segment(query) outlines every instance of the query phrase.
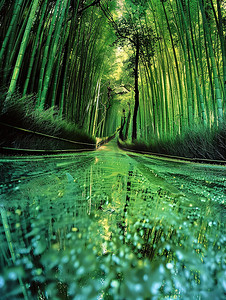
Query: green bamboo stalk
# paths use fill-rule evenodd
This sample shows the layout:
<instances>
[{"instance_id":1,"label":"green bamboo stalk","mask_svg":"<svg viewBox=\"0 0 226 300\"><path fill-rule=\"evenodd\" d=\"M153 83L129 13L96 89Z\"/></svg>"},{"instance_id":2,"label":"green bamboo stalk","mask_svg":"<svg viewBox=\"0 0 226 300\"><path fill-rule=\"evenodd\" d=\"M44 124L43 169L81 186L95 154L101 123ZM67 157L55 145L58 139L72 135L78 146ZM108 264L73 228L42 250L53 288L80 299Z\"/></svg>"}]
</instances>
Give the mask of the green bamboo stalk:
<instances>
[{"instance_id":1,"label":"green bamboo stalk","mask_svg":"<svg viewBox=\"0 0 226 300\"><path fill-rule=\"evenodd\" d=\"M198 20L197 19L194 23L199 25L194 27L193 29L192 23L191 16L192 18L191 14L190 9L191 11L191 4L192 4L190 0L186 0L185 10L187 15L188 15L188 20L190 31L192 46L193 46L194 56L197 62L198 60L196 46L195 39L196 35L195 32L197 27L200 28L199 18L199 14L197 14ZM198 10L198 5L197 7L197 12Z\"/></svg>"},{"instance_id":2,"label":"green bamboo stalk","mask_svg":"<svg viewBox=\"0 0 226 300\"><path fill-rule=\"evenodd\" d=\"M56 67L54 79L53 88L52 94L51 107L54 107L55 105L56 96L57 92L57 86L58 82L60 79L61 69L63 68L60 68L62 64L61 61L62 59L63 61L62 54L63 48L65 45L68 39L68 34L65 38L65 41L62 42L61 43L60 47L59 52L58 58L56 63ZM67 22L64 22L63 32L67 32ZM66 17L67 16L69 8L69 5L68 5L66 13Z\"/></svg>"},{"instance_id":3,"label":"green bamboo stalk","mask_svg":"<svg viewBox=\"0 0 226 300\"><path fill-rule=\"evenodd\" d=\"M63 44L61 44L61 45L58 57L55 68L54 76L53 81L53 86L51 100L51 107L54 107L56 104L56 98L58 87L58 86L60 79L62 68L62 54Z\"/></svg>"},{"instance_id":4,"label":"green bamboo stalk","mask_svg":"<svg viewBox=\"0 0 226 300\"><path fill-rule=\"evenodd\" d=\"M88 109L88 113L87 116L84 121L83 126L86 121L87 127L87 132L90 134L92 134L92 128L93 120L91 116L92 116L92 108L94 107L94 103L93 103L95 99L95 89L93 92L94 82L97 81L96 77L97 71L97 67L95 64L95 58L94 56L91 67L90 83L91 89L90 87L89 92L87 95L88 98L86 98L91 100L87 103L86 112Z\"/></svg>"},{"instance_id":5,"label":"green bamboo stalk","mask_svg":"<svg viewBox=\"0 0 226 300\"><path fill-rule=\"evenodd\" d=\"M100 94L100 90L101 82L98 80L96 88L96 92L95 107L94 121L93 123L92 136L95 136L96 132L97 120L98 112L99 104Z\"/></svg>"},{"instance_id":6,"label":"green bamboo stalk","mask_svg":"<svg viewBox=\"0 0 226 300\"><path fill-rule=\"evenodd\" d=\"M81 51L81 56L80 63L77 75L76 86L75 102L73 110L73 117L78 123L79 117L79 110L82 100L81 101L82 88L82 84L84 79L85 71L87 60L87 53L88 53L85 35L87 34L83 34L82 40ZM75 108L76 106L77 108L77 109Z\"/></svg>"},{"instance_id":7,"label":"green bamboo stalk","mask_svg":"<svg viewBox=\"0 0 226 300\"><path fill-rule=\"evenodd\" d=\"M186 69L188 72L186 77L187 77L188 100L188 110L189 126L193 126L194 125L196 106L198 111L199 103L197 100L197 97L195 97L195 90L193 87L193 68L191 56L191 52L188 40L186 36L187 57L187 61L188 65ZM193 30L191 16L192 18L193 14L191 10L190 2L188 0L188 12L190 28L191 32L193 49L195 49L195 44L194 39L195 41L195 30ZM200 24L199 16L199 13L198 15L198 20L195 20L195 26L196 28L196 24ZM201 115L201 111L197 113ZM198 26L200 30L200 25ZM199 42L196 43L197 44L199 44ZM197 9L198 11L198 6ZM196 51L195 54L196 56Z\"/></svg>"},{"instance_id":8,"label":"green bamboo stalk","mask_svg":"<svg viewBox=\"0 0 226 300\"><path fill-rule=\"evenodd\" d=\"M143 78L144 77L140 76L141 85L141 89L140 106L139 110L140 112L140 129L141 127L140 133L141 137L143 133L143 139L146 140L147 140L147 123L144 121L147 119L146 114L146 106L145 99L146 99L145 95L144 86ZM140 68L140 74L141 72L141 66Z\"/></svg>"},{"instance_id":9,"label":"green bamboo stalk","mask_svg":"<svg viewBox=\"0 0 226 300\"><path fill-rule=\"evenodd\" d=\"M174 68L170 65L170 61L171 61L169 50L167 47L165 39L164 40L166 51L166 62L168 74L169 87L170 99L171 99L170 104L171 104L170 108L171 116L170 120L172 131L172 136L175 136L176 132L175 119L175 100L174 98L175 96L173 92L173 77L175 76L174 72ZM172 75L170 74L173 73Z\"/></svg>"},{"instance_id":10,"label":"green bamboo stalk","mask_svg":"<svg viewBox=\"0 0 226 300\"><path fill-rule=\"evenodd\" d=\"M78 123L80 119L80 116L84 110L86 105L86 101L82 101L85 94L81 92L88 89L87 83L89 86L89 82L86 81L86 75L88 78L88 73L90 72L88 69L90 65L89 58L92 59L93 51L98 34L98 30L97 29L95 33L95 26L96 22L94 23L93 24L93 19L94 15L92 10L89 25L87 29L88 32L85 35L86 37L82 39L81 58L80 64L80 68L78 72L77 82L76 87L77 85L77 104L79 109L77 109L76 108L74 116ZM89 56L90 52L92 54Z\"/></svg>"},{"instance_id":11,"label":"green bamboo stalk","mask_svg":"<svg viewBox=\"0 0 226 300\"><path fill-rule=\"evenodd\" d=\"M7 55L6 60L6 65L8 66L12 66L15 60L15 58L18 54L18 50L21 44L23 37L28 21L32 6L32 4L28 3L24 3L21 9L21 13L18 20L17 19L18 24L14 27L12 32L11 33L11 37L10 37L8 49L10 50L9 55ZM18 25L19 23L19 27Z\"/></svg>"},{"instance_id":12,"label":"green bamboo stalk","mask_svg":"<svg viewBox=\"0 0 226 300\"><path fill-rule=\"evenodd\" d=\"M53 39L52 46L50 50L51 55L48 61L46 68L45 76L43 85L43 89L40 98L40 107L43 108L45 103L47 93L53 69L53 66L57 50L60 48L58 48L60 41L60 35L62 27L63 22L65 19L65 14L68 10L69 9L68 0L64 0L62 3L63 8L61 9L60 7L61 13L60 15L59 13L59 19L57 22L55 30L55 34L53 35ZM63 39L61 39L61 43L63 43Z\"/></svg>"},{"instance_id":13,"label":"green bamboo stalk","mask_svg":"<svg viewBox=\"0 0 226 300\"><path fill-rule=\"evenodd\" d=\"M81 116L86 108L87 104L87 100L85 99L89 99L89 91L91 90L93 82L91 81L91 77L89 76L93 73L91 72L92 66L92 61L95 60L95 51L97 51L96 46L96 42L99 34L98 30L93 29L92 37L91 41L88 42L87 49L87 53L86 60L87 62L85 66L85 75L83 80L81 89L84 91L83 94L83 98L80 105L79 116ZM101 73L102 67L102 63L100 63L99 70L99 77L103 76L102 75ZM101 50L98 51L96 55L96 63L98 60L97 58L100 54Z\"/></svg>"},{"instance_id":14,"label":"green bamboo stalk","mask_svg":"<svg viewBox=\"0 0 226 300\"><path fill-rule=\"evenodd\" d=\"M8 97L12 97L11 96L15 90L17 82L17 81L21 68L24 55L28 41L30 32L35 18L35 14L39 3L39 0L34 0L32 6L30 14L26 28L24 34L21 44L19 52L16 63L14 69L10 84L8 91Z\"/></svg>"},{"instance_id":15,"label":"green bamboo stalk","mask_svg":"<svg viewBox=\"0 0 226 300\"><path fill-rule=\"evenodd\" d=\"M157 94L155 81L151 65L147 66L147 64L145 64L145 68L146 72L145 72L147 76L148 80L147 81L151 90L152 104L153 117L154 135L157 137L159 137L159 124L160 122L158 113L157 100Z\"/></svg>"},{"instance_id":16,"label":"green bamboo stalk","mask_svg":"<svg viewBox=\"0 0 226 300\"><path fill-rule=\"evenodd\" d=\"M183 106L183 94L181 78L181 74L180 72L178 58L176 52L175 46L174 44L173 37L170 25L164 2L162 2L163 10L164 10L164 14L166 18L166 20L169 32L171 44L173 52L174 59L176 68L178 84L180 98L179 107L179 113L180 119L179 117L180 123L180 130L183 130L183 125L181 121L181 117L183 121L183 113L184 115Z\"/></svg>"},{"instance_id":17,"label":"green bamboo stalk","mask_svg":"<svg viewBox=\"0 0 226 300\"><path fill-rule=\"evenodd\" d=\"M11 235L10 229L7 218L7 214L4 208L0 208L1 218L2 216L2 221L5 233L6 238L8 245L11 257L14 264L16 263L16 255L14 251L13 245L13 241ZM21 277L19 274L18 278L22 291L23 295L25 300L29 300L26 289Z\"/></svg>"},{"instance_id":18,"label":"green bamboo stalk","mask_svg":"<svg viewBox=\"0 0 226 300\"><path fill-rule=\"evenodd\" d=\"M48 34L45 47L43 56L41 69L40 72L38 90L38 98L36 106L37 107L43 108L44 104L45 103L41 103L41 95L43 87L43 84L46 67L50 45L52 37L52 35L56 21L58 11L61 3L60 0L57 0L56 4L55 5L54 11L50 25Z\"/></svg>"},{"instance_id":19,"label":"green bamboo stalk","mask_svg":"<svg viewBox=\"0 0 226 300\"><path fill-rule=\"evenodd\" d=\"M201 89L199 80L197 63L195 59L195 55L194 50L189 31L187 21L185 17L182 5L181 0L177 0L177 2L179 5L183 22L185 27L186 36L189 44L190 45L191 55L194 67L195 76L196 86L198 93L201 111L202 120L204 124L205 126L207 122L206 119L206 115L204 101Z\"/></svg>"},{"instance_id":20,"label":"green bamboo stalk","mask_svg":"<svg viewBox=\"0 0 226 300\"><path fill-rule=\"evenodd\" d=\"M71 21L70 29L68 39L66 43L65 44L65 49L62 69L63 67L63 71L62 78L63 76L63 81L60 98L59 103L59 113L62 117L64 113L67 120L71 120L69 115L71 112L70 106L71 104L71 98L73 97L69 97L68 93L70 85L69 83L70 79L74 78L74 76L71 72L76 64L72 60L78 57L75 55L75 51L76 53L78 47L74 46L78 44L79 40L75 38L80 35L79 34L80 30L76 30L78 25L77 20L77 13L78 9L79 1L77 1L75 12ZM66 96L68 99L67 104L66 106L65 100ZM69 68L70 63L71 64L71 68ZM75 85L75 80L74 83Z\"/></svg>"},{"instance_id":21,"label":"green bamboo stalk","mask_svg":"<svg viewBox=\"0 0 226 300\"><path fill-rule=\"evenodd\" d=\"M157 63L155 61L153 57L152 59L152 63L154 71L153 74L151 73L152 76L153 75L152 85L153 84L155 88L156 104L156 112L158 115L158 135L160 139L162 137L163 129L163 122L162 117L163 119L162 106L162 102L160 96L161 90L158 83L159 79L157 67Z\"/></svg>"},{"instance_id":22,"label":"green bamboo stalk","mask_svg":"<svg viewBox=\"0 0 226 300\"><path fill-rule=\"evenodd\" d=\"M165 136L170 136L171 132L170 125L169 115L169 111L168 106L169 106L168 102L169 102L168 98L167 89L167 80L166 69L164 52L162 45L162 41L160 41L160 52L161 50L163 54L161 58L162 77L163 85L163 96L164 102L165 124Z\"/></svg>"},{"instance_id":23,"label":"green bamboo stalk","mask_svg":"<svg viewBox=\"0 0 226 300\"><path fill-rule=\"evenodd\" d=\"M25 0L18 0L15 2L14 9L14 10L10 24L5 37L0 51L0 61L2 61L3 56L5 52L7 45L8 42L11 35L11 33L14 27L15 27L16 21L18 18L20 14L21 6L22 8L22 2Z\"/></svg>"},{"instance_id":24,"label":"green bamboo stalk","mask_svg":"<svg viewBox=\"0 0 226 300\"><path fill-rule=\"evenodd\" d=\"M218 29L219 27L219 33L221 45L222 56L223 64L223 76L224 94L224 105L226 108L226 37L224 36L223 29L223 21L221 8L220 1L217 1L217 7L219 23ZM223 4L223 0L221 3Z\"/></svg>"},{"instance_id":25,"label":"green bamboo stalk","mask_svg":"<svg viewBox=\"0 0 226 300\"><path fill-rule=\"evenodd\" d=\"M2 66L4 70L2 83L4 84L2 85L8 86L9 81L12 75L13 65L15 62L13 61L12 63L11 58L13 54L14 56L14 61L15 59L15 55L17 55L19 47L20 47L21 40L24 33L25 25L26 27L27 20L25 20L21 23L21 16L19 15L24 15L24 4L23 4L20 9L20 13L17 18L15 23L13 24L9 39L7 43L5 54L5 56L3 53ZM22 26L17 26L17 24L22 24L20 25Z\"/></svg>"},{"instance_id":26,"label":"green bamboo stalk","mask_svg":"<svg viewBox=\"0 0 226 300\"><path fill-rule=\"evenodd\" d=\"M190 26L191 39L191 43L189 43L187 34L184 38L184 31L186 31L186 27L182 25L184 24L184 23L180 13L178 14L179 20L176 26L178 31L178 35L180 40L180 43L184 58L185 66L185 72L181 72L184 77L183 83L184 82L186 82L184 89L184 91L186 94L186 101L184 101L184 107L182 115L183 128L184 126L186 127L191 125L193 120L194 120L194 112L192 109L193 105L192 104L192 94L194 93L192 87L190 78L192 72L190 58L190 47L193 47L194 55L196 60L197 60L197 56L196 51L194 40L194 36L191 24L190 13L187 13L189 15L188 26ZM187 5L184 1L184 6L183 10L186 12L187 10ZM178 3L176 3L177 9L179 13L180 9L178 5ZM174 18L176 19L175 16L174 14ZM181 65L183 64L181 61Z\"/></svg>"},{"instance_id":27,"label":"green bamboo stalk","mask_svg":"<svg viewBox=\"0 0 226 300\"><path fill-rule=\"evenodd\" d=\"M146 103L146 107L148 114L146 112L146 118L145 122L150 122L150 129L151 127L152 129L152 134L155 134L155 126L154 109L153 101L151 93L151 89L149 85L147 71L145 65L141 69L141 77L144 77L145 79L146 98L146 101L144 98L144 107ZM128 103L129 108L128 119L130 118L131 112L130 108L130 104ZM127 133L128 131L128 127L129 125L127 120L126 131ZM148 141L149 136L147 134L147 140L145 141ZM148 115L149 113L149 117L148 119ZM128 136L129 135L127 135L126 140ZM150 121L149 120L150 118Z\"/></svg>"},{"instance_id":28,"label":"green bamboo stalk","mask_svg":"<svg viewBox=\"0 0 226 300\"><path fill-rule=\"evenodd\" d=\"M206 86L206 70L204 69L205 65L204 67L205 62L209 59L207 48L205 53L207 57L203 57L203 46L201 32L201 27L203 27L199 25L198 32L198 40L197 44L198 46L197 48L198 58L200 69L200 78L202 85L202 91L205 103L207 120L207 125L210 126L211 126L210 106L211 103L210 103L212 99L207 99ZM205 45L206 47L206 38L204 34ZM201 21L199 20L198 24L201 24ZM211 75L210 73L209 76Z\"/></svg>"},{"instance_id":29,"label":"green bamboo stalk","mask_svg":"<svg viewBox=\"0 0 226 300\"><path fill-rule=\"evenodd\" d=\"M202 16L203 20L203 24L207 40L207 46L208 46L211 63L212 65L213 77L215 88L216 100L218 115L218 123L220 127L223 121L223 115L222 100L220 86L218 76L216 63L212 45L211 40L209 28L206 18L205 12L204 9L202 2L202 0L199 0L199 3Z\"/></svg>"},{"instance_id":30,"label":"green bamboo stalk","mask_svg":"<svg viewBox=\"0 0 226 300\"><path fill-rule=\"evenodd\" d=\"M41 31L43 28L43 20L45 15L48 2L48 0L45 0L44 4L41 8L41 16L39 22L39 24L37 32L35 41L33 47L29 64L27 76L24 86L23 91L23 96L25 96L27 92L28 87L30 80L33 66L35 58L37 59L36 54L37 49L38 47L38 43L42 41L42 38L40 38Z\"/></svg>"},{"instance_id":31,"label":"green bamboo stalk","mask_svg":"<svg viewBox=\"0 0 226 300\"><path fill-rule=\"evenodd\" d=\"M28 86L30 91L33 92L35 92L37 95L38 90L39 76L40 70L39 68L42 64L42 58L43 54L42 53L43 41L45 37L45 31L43 27L43 30L41 30L40 38L38 44L34 61L33 63L32 72L30 76L29 86ZM47 8L46 13L44 19L45 20L48 13L48 9ZM47 25L48 21L48 19L46 22Z\"/></svg>"},{"instance_id":32,"label":"green bamboo stalk","mask_svg":"<svg viewBox=\"0 0 226 300\"><path fill-rule=\"evenodd\" d=\"M154 64L158 67L154 68L156 69L155 75L156 74L157 83L158 97L158 108L161 118L161 138L165 139L164 138L166 134L166 120L165 122L166 117L164 100L163 87L162 69L159 63L154 60Z\"/></svg>"},{"instance_id":33,"label":"green bamboo stalk","mask_svg":"<svg viewBox=\"0 0 226 300\"><path fill-rule=\"evenodd\" d=\"M181 44L183 52L185 64L185 78L184 82L186 82L186 87L187 107L187 121L184 125L193 126L194 118L194 113L192 103L192 91L191 76L191 72L190 67L191 69L191 63L189 63L190 59L190 46L187 35L185 40L184 35L182 31L181 30L180 35ZM195 57L197 57L196 54L196 50L194 44L194 39L191 21L190 16L190 10L188 14L189 15L190 27L193 49L194 49Z\"/></svg>"},{"instance_id":34,"label":"green bamboo stalk","mask_svg":"<svg viewBox=\"0 0 226 300\"><path fill-rule=\"evenodd\" d=\"M226 104L226 37L224 36L223 27L223 22L221 5L223 4L223 1L216 1L217 3L217 14L213 3L213 0L210 0L211 6L212 6L212 10L214 14L215 22L218 30L218 34L220 39L221 49L222 58L223 66L223 83L224 105ZM218 55L219 57L221 56L219 55ZM218 12L218 17L217 15Z\"/></svg>"},{"instance_id":35,"label":"green bamboo stalk","mask_svg":"<svg viewBox=\"0 0 226 300\"><path fill-rule=\"evenodd\" d=\"M79 117L84 113L82 112L86 109L87 101L87 97L86 96L87 92L91 87L89 89L90 83L89 78L91 62L92 61L96 42L98 35L98 30L95 30L95 23L92 22L93 14L92 12L92 15L90 19L90 22L88 26L86 34L85 33L86 38L83 37L80 52L81 50L81 56L79 69L77 74L76 87L76 102L75 107L76 105L77 109L74 109L74 118L81 126L84 121L84 118Z\"/></svg>"},{"instance_id":36,"label":"green bamboo stalk","mask_svg":"<svg viewBox=\"0 0 226 300\"><path fill-rule=\"evenodd\" d=\"M162 133L162 137L166 136L169 128L168 109L167 94L166 87L165 82L166 84L164 60L163 55L161 55L159 60L158 67L159 70L158 79L156 77L157 82L161 83L157 85L159 86L160 84L159 94L160 94L159 98L160 112L162 115ZM160 21L156 19L155 11L151 5L152 12L154 19L155 30L158 34L159 35L162 34L161 29ZM162 44L160 40L158 40L158 47L159 53L163 53L163 51ZM158 28L159 30L159 34L158 32Z\"/></svg>"}]
</instances>

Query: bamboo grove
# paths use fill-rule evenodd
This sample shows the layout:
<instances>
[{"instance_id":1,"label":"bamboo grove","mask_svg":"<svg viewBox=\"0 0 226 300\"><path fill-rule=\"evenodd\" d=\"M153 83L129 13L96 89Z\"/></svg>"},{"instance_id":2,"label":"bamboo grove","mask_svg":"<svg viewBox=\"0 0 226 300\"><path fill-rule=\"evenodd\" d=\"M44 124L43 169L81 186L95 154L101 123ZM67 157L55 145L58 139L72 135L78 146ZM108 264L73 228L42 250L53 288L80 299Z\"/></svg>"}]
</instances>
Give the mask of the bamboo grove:
<instances>
[{"instance_id":1,"label":"bamboo grove","mask_svg":"<svg viewBox=\"0 0 226 300\"><path fill-rule=\"evenodd\" d=\"M36 108L57 107L61 116L94 136L107 135L119 126L121 117L121 135L122 139L142 140L148 143L152 139L163 141L177 135L182 135L188 130L196 127L219 128L225 123L226 75L226 8L224 0L116 0L112 1L104 0L87 1L83 0L34 0L30 1L16 0L14 1L1 1L1 39L0 66L2 86L7 87L9 98L18 88L22 95L36 94ZM116 56L118 50L123 48L127 59L123 62L121 73L117 70ZM120 77L115 76L117 71Z\"/></svg>"},{"instance_id":2,"label":"bamboo grove","mask_svg":"<svg viewBox=\"0 0 226 300\"><path fill-rule=\"evenodd\" d=\"M24 0L16 0L14 1L1 1L1 50L0 54L1 88L7 88L7 94L8 100L16 92L20 92L22 96L34 94L36 98L35 108L42 110L51 107L57 107L60 115L69 122L76 124L78 128L84 127L89 134L96 135L97 130L100 136L104 127L105 115L108 109L107 103L108 99L106 91L106 97L102 96L102 106L99 100L102 80L104 57L107 46L105 46L108 35L105 28L106 20L96 7L99 1L92 2L72 0L55 1L43 0L28 1ZM106 84L103 88L107 89Z\"/></svg>"},{"instance_id":3,"label":"bamboo grove","mask_svg":"<svg viewBox=\"0 0 226 300\"><path fill-rule=\"evenodd\" d=\"M221 1L204 1L200 0L184 1L180 0L172 1L160 1L150 0L148 1L125 1L125 13L115 26L120 38L120 30L126 24L127 28L122 34L128 33L128 26L132 26L139 40L139 108L137 120L138 132L138 138L148 141L153 138L163 140L184 132L190 128L201 126L210 128L214 126L223 126L226 94L226 64L225 55L226 47L225 24L225 3ZM124 23L120 29L120 22Z\"/></svg>"}]
</instances>

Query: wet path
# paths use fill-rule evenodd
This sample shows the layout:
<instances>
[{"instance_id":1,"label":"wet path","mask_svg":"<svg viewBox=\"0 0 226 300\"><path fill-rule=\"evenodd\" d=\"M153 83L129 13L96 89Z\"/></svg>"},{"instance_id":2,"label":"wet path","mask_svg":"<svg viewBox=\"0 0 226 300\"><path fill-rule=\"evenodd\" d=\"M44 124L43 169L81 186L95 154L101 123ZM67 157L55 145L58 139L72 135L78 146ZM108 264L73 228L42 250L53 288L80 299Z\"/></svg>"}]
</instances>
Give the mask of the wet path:
<instances>
[{"instance_id":1,"label":"wet path","mask_svg":"<svg viewBox=\"0 0 226 300\"><path fill-rule=\"evenodd\" d=\"M155 159L142 155L126 153L118 149L115 140L95 152L59 156L48 158L44 157L12 159L0 159L1 192L0 199L1 219L1 253L0 298L9 299L101 299L169 299L176 297L183 299L223 299L225 286L224 244L225 240L225 190L226 168L221 166L212 166Z\"/></svg>"}]
</instances>

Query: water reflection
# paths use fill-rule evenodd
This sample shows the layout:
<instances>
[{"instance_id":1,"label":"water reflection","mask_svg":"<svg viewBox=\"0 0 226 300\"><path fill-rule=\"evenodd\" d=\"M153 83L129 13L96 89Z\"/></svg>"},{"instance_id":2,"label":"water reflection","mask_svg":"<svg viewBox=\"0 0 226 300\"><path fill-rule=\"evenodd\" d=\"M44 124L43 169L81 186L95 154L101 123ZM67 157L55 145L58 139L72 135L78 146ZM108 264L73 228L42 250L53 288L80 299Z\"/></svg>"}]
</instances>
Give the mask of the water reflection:
<instances>
[{"instance_id":1,"label":"water reflection","mask_svg":"<svg viewBox=\"0 0 226 300\"><path fill-rule=\"evenodd\" d=\"M120 152L103 151L67 157L16 162L12 161L1 163L1 187L1 254L0 297L6 299L144 299L158 299L178 297L189 299L196 297L203 299L223 299L225 284L223 275L225 271L223 247L225 240L223 216L225 209L222 202L213 201L214 191L207 198L202 195L191 197L191 191L181 188L183 175L176 177L179 184L173 185L169 178L164 179L161 163L148 161L144 158L129 157ZM172 167L165 165L166 174ZM183 177L183 185L187 186L187 181ZM223 191L220 190L220 198L224 197ZM158 164L159 175L154 167Z\"/></svg>"}]
</instances>

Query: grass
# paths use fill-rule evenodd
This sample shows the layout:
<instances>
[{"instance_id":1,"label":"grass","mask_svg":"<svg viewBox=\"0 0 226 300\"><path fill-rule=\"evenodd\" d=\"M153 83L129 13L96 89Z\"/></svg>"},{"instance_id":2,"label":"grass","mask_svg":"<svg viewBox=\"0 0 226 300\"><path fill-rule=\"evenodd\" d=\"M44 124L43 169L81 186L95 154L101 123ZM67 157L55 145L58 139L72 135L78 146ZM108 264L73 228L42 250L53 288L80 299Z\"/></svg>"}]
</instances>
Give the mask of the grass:
<instances>
[{"instance_id":1,"label":"grass","mask_svg":"<svg viewBox=\"0 0 226 300\"><path fill-rule=\"evenodd\" d=\"M220 128L213 127L212 129L208 128L200 127L188 129L181 135L177 135L173 137L169 138L165 138L164 140L159 140L154 137L150 138L151 142L149 143L142 141L137 140L135 143L128 142L126 141L122 143L123 146L129 149L169 155L179 156L183 157L192 158L208 159L215 160L226 160L226 119Z\"/></svg>"},{"instance_id":2,"label":"grass","mask_svg":"<svg viewBox=\"0 0 226 300\"><path fill-rule=\"evenodd\" d=\"M45 110L35 109L35 104L36 98L32 95L21 97L19 93L15 93L11 98L7 100L6 93L1 91L0 96L0 122L10 125L42 133L82 143L95 144L95 139L88 135L84 130L80 129L74 124L68 122L60 117L56 108L49 108ZM1 139L0 146L4 146L18 148L41 149L46 149L51 150L58 149L91 148L95 147L92 145L81 145L65 142L27 133L14 129L0 125L1 126L0 141Z\"/></svg>"}]
</instances>

